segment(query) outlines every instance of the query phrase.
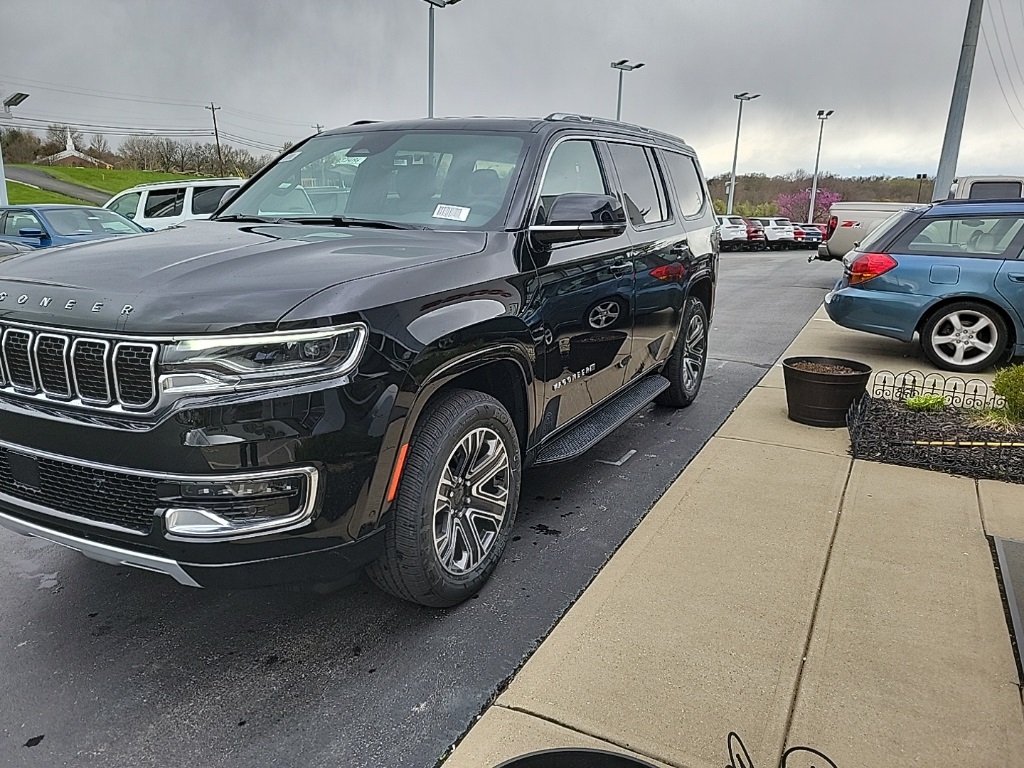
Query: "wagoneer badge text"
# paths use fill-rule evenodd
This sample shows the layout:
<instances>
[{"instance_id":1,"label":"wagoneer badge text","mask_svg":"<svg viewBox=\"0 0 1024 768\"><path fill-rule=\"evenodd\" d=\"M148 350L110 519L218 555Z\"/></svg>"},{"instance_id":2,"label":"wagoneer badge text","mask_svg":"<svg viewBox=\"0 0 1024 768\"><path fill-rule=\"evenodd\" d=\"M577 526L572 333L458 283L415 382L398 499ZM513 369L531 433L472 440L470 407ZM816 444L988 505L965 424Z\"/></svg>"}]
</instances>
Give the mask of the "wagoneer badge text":
<instances>
[{"instance_id":1,"label":"wagoneer badge text","mask_svg":"<svg viewBox=\"0 0 1024 768\"><path fill-rule=\"evenodd\" d=\"M15 300L18 305L24 305L31 301L35 301L28 295L24 293L14 298L5 292L0 292L0 303L7 302L9 298ZM79 302L75 299L69 299L63 304L63 309L70 311L76 309ZM41 307L49 307L53 301L52 297L42 296L37 304ZM105 306L105 302L95 302L90 306L90 311L95 312L100 312ZM129 315L135 308L131 305L124 305L119 313L122 315Z\"/></svg>"}]
</instances>

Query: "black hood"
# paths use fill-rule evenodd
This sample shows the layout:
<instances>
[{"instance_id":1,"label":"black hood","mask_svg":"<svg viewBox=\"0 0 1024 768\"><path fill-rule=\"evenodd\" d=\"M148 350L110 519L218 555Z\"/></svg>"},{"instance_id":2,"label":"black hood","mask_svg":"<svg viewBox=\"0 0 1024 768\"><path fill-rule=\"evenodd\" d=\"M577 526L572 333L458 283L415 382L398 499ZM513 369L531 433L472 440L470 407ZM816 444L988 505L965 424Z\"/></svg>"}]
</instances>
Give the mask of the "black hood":
<instances>
[{"instance_id":1,"label":"black hood","mask_svg":"<svg viewBox=\"0 0 1024 768\"><path fill-rule=\"evenodd\" d=\"M294 306L316 293L337 284L481 251L487 242L485 233L321 227L297 225L256 225L197 220L185 226L156 233L34 251L0 261L0 319L71 328L155 334L197 333L272 326ZM358 311L364 307L340 307L336 313Z\"/></svg>"}]
</instances>

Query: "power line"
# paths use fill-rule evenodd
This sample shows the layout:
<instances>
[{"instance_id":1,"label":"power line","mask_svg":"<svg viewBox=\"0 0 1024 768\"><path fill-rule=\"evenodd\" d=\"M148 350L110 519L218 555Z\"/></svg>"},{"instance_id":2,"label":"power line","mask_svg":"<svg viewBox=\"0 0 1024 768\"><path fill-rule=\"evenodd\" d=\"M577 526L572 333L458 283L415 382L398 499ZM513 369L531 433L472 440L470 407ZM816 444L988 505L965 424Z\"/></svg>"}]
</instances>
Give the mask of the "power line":
<instances>
[{"instance_id":1,"label":"power line","mask_svg":"<svg viewBox=\"0 0 1024 768\"><path fill-rule=\"evenodd\" d=\"M1024 100L1022 100L1017 88L1016 81L1009 66L995 20L994 13L991 9L991 3L987 8L989 16L995 36L1000 58L1011 90L1020 108L1024 111ZM993 59L993 67L995 65Z\"/></svg>"},{"instance_id":2,"label":"power line","mask_svg":"<svg viewBox=\"0 0 1024 768\"><path fill-rule=\"evenodd\" d=\"M981 30L981 35L987 52L994 71L999 88L1010 113L1019 126L1024 130L1024 125L1017 116L1012 107L1008 98L995 64L995 60L989 43L987 39L987 34L983 26Z\"/></svg>"}]
</instances>

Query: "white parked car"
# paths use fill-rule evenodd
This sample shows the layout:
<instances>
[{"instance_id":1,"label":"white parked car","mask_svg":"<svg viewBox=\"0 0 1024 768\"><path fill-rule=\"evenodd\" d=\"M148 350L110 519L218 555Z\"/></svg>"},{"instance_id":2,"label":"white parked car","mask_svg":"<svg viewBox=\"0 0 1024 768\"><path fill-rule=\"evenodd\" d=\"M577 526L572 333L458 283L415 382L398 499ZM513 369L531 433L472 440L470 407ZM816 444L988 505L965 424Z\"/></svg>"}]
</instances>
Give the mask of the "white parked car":
<instances>
[{"instance_id":1,"label":"white parked car","mask_svg":"<svg viewBox=\"0 0 1024 768\"><path fill-rule=\"evenodd\" d=\"M105 203L103 207L116 212L134 221L141 226L156 230L165 229L188 220L208 218L218 207L223 196L228 190L237 189L246 181L241 177L212 179L189 179L140 185L121 192Z\"/></svg>"},{"instance_id":2,"label":"white parked car","mask_svg":"<svg viewBox=\"0 0 1024 768\"><path fill-rule=\"evenodd\" d=\"M716 216L719 226L722 250L741 250L747 247L748 242L747 227L746 223L742 217L736 215Z\"/></svg>"},{"instance_id":3,"label":"white parked car","mask_svg":"<svg viewBox=\"0 0 1024 768\"><path fill-rule=\"evenodd\" d=\"M763 225L768 250L794 248L796 244L796 238L793 225L788 219L779 217L755 217L751 219Z\"/></svg>"}]
</instances>

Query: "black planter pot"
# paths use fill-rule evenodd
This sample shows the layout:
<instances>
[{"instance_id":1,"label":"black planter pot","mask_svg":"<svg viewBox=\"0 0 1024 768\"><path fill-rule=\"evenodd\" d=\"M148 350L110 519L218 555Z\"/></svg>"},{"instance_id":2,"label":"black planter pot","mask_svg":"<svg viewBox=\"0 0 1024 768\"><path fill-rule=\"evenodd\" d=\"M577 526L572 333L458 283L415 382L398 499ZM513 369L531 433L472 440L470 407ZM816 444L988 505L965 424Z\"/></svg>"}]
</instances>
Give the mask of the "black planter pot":
<instances>
[{"instance_id":1,"label":"black planter pot","mask_svg":"<svg viewBox=\"0 0 1024 768\"><path fill-rule=\"evenodd\" d=\"M793 421L812 426L836 428L846 426L847 414L852 404L864 395L872 369L863 363L838 358L808 356L788 358L782 361L789 417ZM792 368L794 364L803 362L846 367L856 372L848 374L814 373Z\"/></svg>"},{"instance_id":2,"label":"black planter pot","mask_svg":"<svg viewBox=\"0 0 1024 768\"><path fill-rule=\"evenodd\" d=\"M577 749L552 749L521 756L501 764L498 768L653 768L650 763L640 761L620 754L599 750Z\"/></svg>"}]
</instances>

